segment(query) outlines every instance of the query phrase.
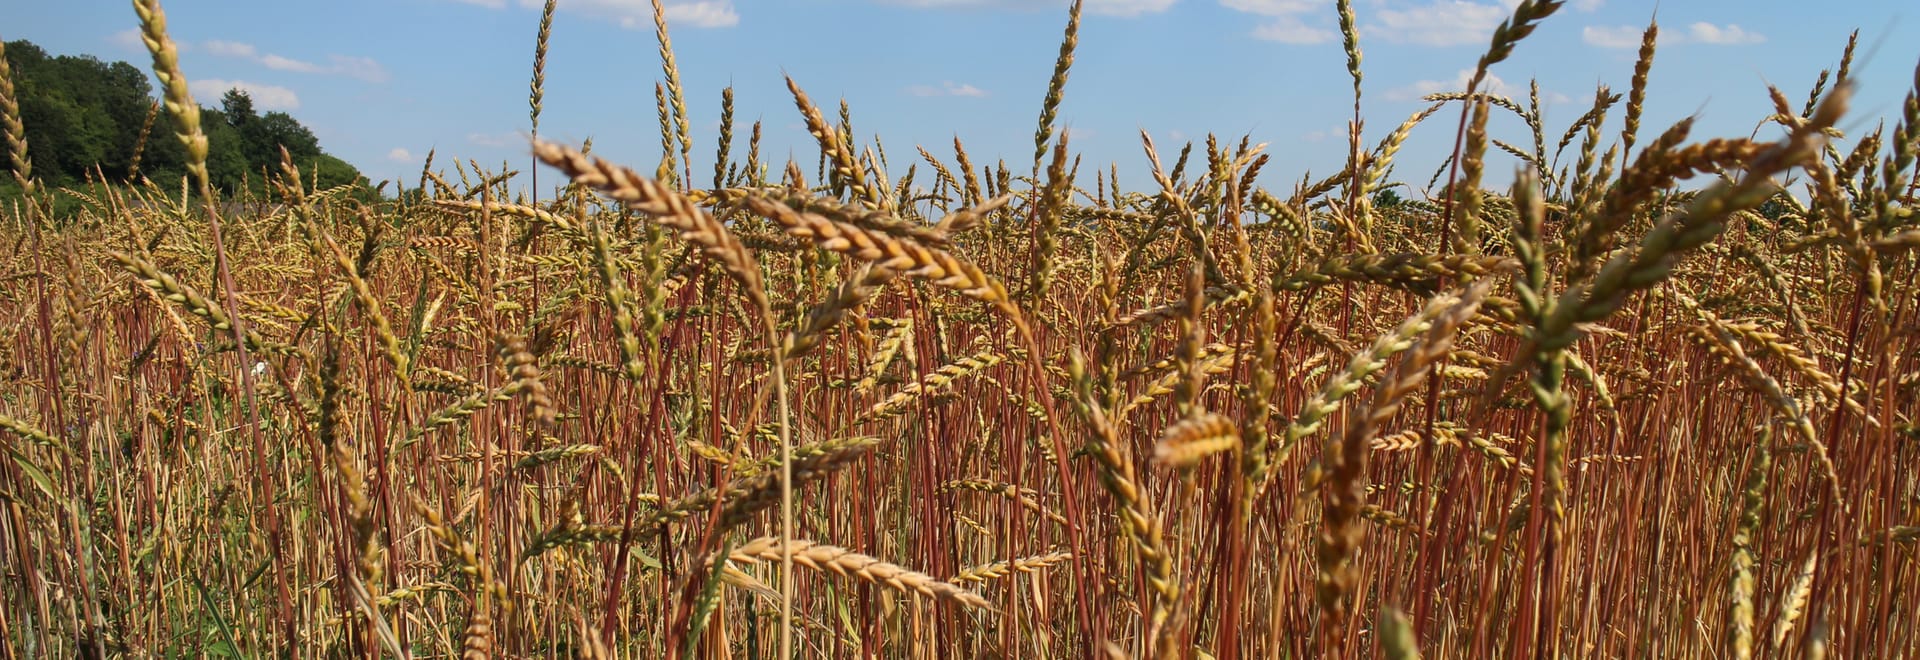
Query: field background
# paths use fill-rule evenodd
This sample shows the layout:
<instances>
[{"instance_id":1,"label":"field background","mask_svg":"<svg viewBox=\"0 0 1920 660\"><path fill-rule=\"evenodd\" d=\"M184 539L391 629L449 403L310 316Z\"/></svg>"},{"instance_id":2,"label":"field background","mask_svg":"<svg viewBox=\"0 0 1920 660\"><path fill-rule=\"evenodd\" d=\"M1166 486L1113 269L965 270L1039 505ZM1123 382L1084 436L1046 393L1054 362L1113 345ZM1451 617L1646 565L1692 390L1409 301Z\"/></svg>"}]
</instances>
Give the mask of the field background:
<instances>
[{"instance_id":1,"label":"field background","mask_svg":"<svg viewBox=\"0 0 1920 660\"><path fill-rule=\"evenodd\" d=\"M785 91L820 149L798 163L769 155L724 97L718 145L695 145L666 21L658 23L660 161L629 167L538 135L552 2L538 31L529 102L536 188L517 187L515 173L430 155L416 182L323 185L289 155L257 186L217 195L207 172L208 141L157 0L134 2L162 93L150 139L179 144L186 177L56 189L37 182L12 83L0 87L15 199L0 219L0 419L4 657L1435 657L1912 657L1920 643L1917 397L1915 155L1920 149L1920 75L1884 123L1851 114L1853 42L1812 90L1771 91L1752 137L1695 136L1692 123L1639 126L1658 43L1651 25L1623 86L1567 125L1546 125L1537 100L1478 94L1481 75L1396 126L1349 125L1349 158L1287 190L1257 185L1273 153L1238 136L1142 147L1152 180L1116 190L1116 166L1080 161L1055 116L1072 69L1082 7L1072 5L1028 158L975 160L960 142L889 153L790 78ZM1480 75L1510 57L1561 2L1520 1L1475 64ZM1456 158L1396 169L1394 157L1415 130L1454 138ZM1357 114L1363 65L1351 6L1338 2ZM1531 165L1500 191L1481 185L1496 149ZM1488 135L1490 116L1519 121L1525 134ZM692 168L694 149L715 149L712 171Z\"/></svg>"}]
</instances>

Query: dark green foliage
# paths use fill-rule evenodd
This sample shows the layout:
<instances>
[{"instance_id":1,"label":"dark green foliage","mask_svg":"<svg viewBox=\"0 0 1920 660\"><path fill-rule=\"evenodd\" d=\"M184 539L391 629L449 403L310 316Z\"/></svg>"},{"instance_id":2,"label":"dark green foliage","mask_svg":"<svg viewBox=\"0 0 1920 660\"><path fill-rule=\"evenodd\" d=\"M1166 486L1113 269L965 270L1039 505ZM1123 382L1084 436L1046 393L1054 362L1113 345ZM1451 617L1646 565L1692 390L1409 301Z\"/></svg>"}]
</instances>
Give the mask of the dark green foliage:
<instances>
[{"instance_id":1,"label":"dark green foliage","mask_svg":"<svg viewBox=\"0 0 1920 660\"><path fill-rule=\"evenodd\" d=\"M37 177L52 189L77 186L91 180L126 183L143 122L154 100L152 83L145 71L125 62L104 62L91 56L52 56L30 41L20 40L5 44ZM258 114L251 97L241 90L229 90L220 100L219 108L202 108L202 129L210 139L209 170L213 185L226 194L237 193L244 184L257 192L265 191L268 173L278 174L282 147L307 176L318 176L321 188L365 180L353 166L324 152L314 134L291 115L275 111ZM184 172L185 150L168 134L170 118L159 117L145 143L140 175L164 186L177 181ZM0 190L0 199L16 196L18 187Z\"/></svg>"}]
</instances>

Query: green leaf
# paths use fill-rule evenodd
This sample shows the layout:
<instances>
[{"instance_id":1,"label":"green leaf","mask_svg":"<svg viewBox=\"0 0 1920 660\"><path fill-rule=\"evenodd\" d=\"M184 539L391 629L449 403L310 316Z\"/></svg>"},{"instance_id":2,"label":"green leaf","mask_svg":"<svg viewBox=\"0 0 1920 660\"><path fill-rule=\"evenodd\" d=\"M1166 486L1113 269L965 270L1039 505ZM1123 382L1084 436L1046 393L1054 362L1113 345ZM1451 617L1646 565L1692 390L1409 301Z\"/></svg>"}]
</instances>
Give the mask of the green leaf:
<instances>
[{"instance_id":1,"label":"green leaf","mask_svg":"<svg viewBox=\"0 0 1920 660\"><path fill-rule=\"evenodd\" d=\"M22 470L42 492L48 499L53 500L57 499L50 477L38 467L18 452L9 448L8 453Z\"/></svg>"}]
</instances>

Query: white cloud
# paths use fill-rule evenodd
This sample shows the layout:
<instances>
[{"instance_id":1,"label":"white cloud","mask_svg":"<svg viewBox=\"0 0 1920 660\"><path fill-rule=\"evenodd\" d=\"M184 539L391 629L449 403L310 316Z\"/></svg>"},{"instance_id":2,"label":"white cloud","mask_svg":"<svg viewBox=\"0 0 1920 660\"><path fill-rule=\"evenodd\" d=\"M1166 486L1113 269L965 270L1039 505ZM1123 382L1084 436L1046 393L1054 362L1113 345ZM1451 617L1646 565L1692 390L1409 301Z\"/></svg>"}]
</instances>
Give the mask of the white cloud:
<instances>
[{"instance_id":1,"label":"white cloud","mask_svg":"<svg viewBox=\"0 0 1920 660\"><path fill-rule=\"evenodd\" d=\"M388 152L386 158L391 161L398 162L409 163L413 162L415 157L408 149L396 147Z\"/></svg>"},{"instance_id":2,"label":"white cloud","mask_svg":"<svg viewBox=\"0 0 1920 660\"><path fill-rule=\"evenodd\" d=\"M257 49L251 44L218 40L209 40L202 43L206 51L217 56L228 57L236 57L252 59L257 57Z\"/></svg>"},{"instance_id":3,"label":"white cloud","mask_svg":"<svg viewBox=\"0 0 1920 660\"><path fill-rule=\"evenodd\" d=\"M1294 15L1324 8L1326 4L1309 0L1221 0L1220 4L1228 9L1267 16L1279 16Z\"/></svg>"},{"instance_id":4,"label":"white cloud","mask_svg":"<svg viewBox=\"0 0 1920 660\"><path fill-rule=\"evenodd\" d=\"M298 95L292 90L286 87L241 81L232 81L217 79L200 79L190 81L189 87L200 103L218 106L219 100L228 90L237 89L247 93L252 99L256 107L263 110L276 110L285 111L298 109L300 105Z\"/></svg>"},{"instance_id":5,"label":"white cloud","mask_svg":"<svg viewBox=\"0 0 1920 660\"><path fill-rule=\"evenodd\" d=\"M1767 40L1764 35L1748 32L1736 24L1729 24L1724 27L1705 22L1695 22L1688 27L1687 36L1688 41L1699 43L1717 45L1735 45L1763 43Z\"/></svg>"},{"instance_id":6,"label":"white cloud","mask_svg":"<svg viewBox=\"0 0 1920 660\"><path fill-rule=\"evenodd\" d=\"M1491 4L1458 0L1437 0L1430 4L1402 9L1384 9L1374 12L1375 23L1368 24L1369 31L1390 42L1435 46L1454 46L1486 42L1497 25L1511 15L1505 4Z\"/></svg>"},{"instance_id":7,"label":"white cloud","mask_svg":"<svg viewBox=\"0 0 1920 660\"><path fill-rule=\"evenodd\" d=\"M1270 18L1256 27L1251 33L1255 38L1295 45L1309 45L1329 42L1337 38L1337 33L1329 29L1311 26L1301 20L1301 16L1316 12L1330 15L1330 12L1321 12L1325 4L1311 0L1220 0L1220 4L1228 9Z\"/></svg>"},{"instance_id":8,"label":"white cloud","mask_svg":"<svg viewBox=\"0 0 1920 660\"><path fill-rule=\"evenodd\" d=\"M378 83L386 82L390 77L384 66L372 58L337 55L329 55L332 72L362 80L367 82Z\"/></svg>"},{"instance_id":9,"label":"white cloud","mask_svg":"<svg viewBox=\"0 0 1920 660\"><path fill-rule=\"evenodd\" d=\"M1585 26L1582 31L1582 39L1585 43L1603 48L1622 49L1635 49L1640 45L1644 32L1644 28L1629 26ZM1670 41L1670 38L1663 38L1662 41Z\"/></svg>"},{"instance_id":10,"label":"white cloud","mask_svg":"<svg viewBox=\"0 0 1920 660\"><path fill-rule=\"evenodd\" d=\"M1598 10L1605 4L1605 0L1574 0L1571 4L1576 11L1585 12L1593 12Z\"/></svg>"},{"instance_id":11,"label":"white cloud","mask_svg":"<svg viewBox=\"0 0 1920 660\"><path fill-rule=\"evenodd\" d=\"M1093 129L1068 126L1060 129L1061 134L1070 140L1087 140L1092 139L1099 134Z\"/></svg>"},{"instance_id":12,"label":"white cloud","mask_svg":"<svg viewBox=\"0 0 1920 660\"><path fill-rule=\"evenodd\" d=\"M912 85L905 88L906 93L918 97L933 97L948 96L971 97L975 98L988 96L987 92L971 84L957 83L950 81L943 81L939 86L927 85Z\"/></svg>"},{"instance_id":13,"label":"white cloud","mask_svg":"<svg viewBox=\"0 0 1920 660\"><path fill-rule=\"evenodd\" d=\"M218 56L251 60L271 70L327 75L342 75L373 83L384 82L389 79L389 74L379 62L371 58L336 55L330 55L326 65L290 58L273 53L261 54L256 46L248 43L217 40L210 40L202 43L206 51Z\"/></svg>"},{"instance_id":14,"label":"white cloud","mask_svg":"<svg viewBox=\"0 0 1920 660\"><path fill-rule=\"evenodd\" d=\"M1088 0L1084 8L1087 12L1097 15L1124 17L1133 17L1151 13L1157 13L1165 11L1175 4L1178 0Z\"/></svg>"},{"instance_id":15,"label":"white cloud","mask_svg":"<svg viewBox=\"0 0 1920 660\"><path fill-rule=\"evenodd\" d=\"M669 27L708 28L728 28L738 24L739 16L731 0L680 0L666 2L664 8ZM654 20L651 0L568 0L557 5L560 10L575 11L599 19L610 20L627 29L652 29ZM504 9L508 0L453 0L457 2L495 9ZM517 0L516 5L524 9L541 9L545 0Z\"/></svg>"},{"instance_id":16,"label":"white cloud","mask_svg":"<svg viewBox=\"0 0 1920 660\"><path fill-rule=\"evenodd\" d=\"M145 46L141 32L138 28L129 28L115 33L108 37L108 41L120 48L134 50L144 50Z\"/></svg>"},{"instance_id":17,"label":"white cloud","mask_svg":"<svg viewBox=\"0 0 1920 660\"><path fill-rule=\"evenodd\" d=\"M259 63L270 69L306 73L319 73L323 71L323 67L306 61L296 60L273 54L269 54L258 59Z\"/></svg>"},{"instance_id":18,"label":"white cloud","mask_svg":"<svg viewBox=\"0 0 1920 660\"><path fill-rule=\"evenodd\" d=\"M1065 7L1068 0L877 0L881 4L932 9L965 8L998 8L1031 9L1038 5ZM1085 0L1084 10L1087 14L1120 17L1132 17L1163 12L1172 7L1179 0Z\"/></svg>"},{"instance_id":19,"label":"white cloud","mask_svg":"<svg viewBox=\"0 0 1920 660\"><path fill-rule=\"evenodd\" d=\"M1280 16L1253 29L1253 36L1260 39L1295 45L1309 45L1330 42L1338 37L1334 31L1309 26L1293 16Z\"/></svg>"},{"instance_id":20,"label":"white cloud","mask_svg":"<svg viewBox=\"0 0 1920 660\"><path fill-rule=\"evenodd\" d=\"M1704 22L1696 22L1681 30L1664 30L1659 34L1658 43L1662 45L1681 44L1726 45L1743 45L1763 43L1767 40L1764 35L1748 31L1736 24L1722 26ZM1638 49L1645 28L1629 26L1586 26L1581 33L1584 43L1602 48L1621 49Z\"/></svg>"},{"instance_id":21,"label":"white cloud","mask_svg":"<svg viewBox=\"0 0 1920 660\"><path fill-rule=\"evenodd\" d=\"M697 2L670 4L665 6L666 17L670 25L682 25L701 28L715 28L732 27L738 24L740 18L729 0L705 0Z\"/></svg>"}]
</instances>

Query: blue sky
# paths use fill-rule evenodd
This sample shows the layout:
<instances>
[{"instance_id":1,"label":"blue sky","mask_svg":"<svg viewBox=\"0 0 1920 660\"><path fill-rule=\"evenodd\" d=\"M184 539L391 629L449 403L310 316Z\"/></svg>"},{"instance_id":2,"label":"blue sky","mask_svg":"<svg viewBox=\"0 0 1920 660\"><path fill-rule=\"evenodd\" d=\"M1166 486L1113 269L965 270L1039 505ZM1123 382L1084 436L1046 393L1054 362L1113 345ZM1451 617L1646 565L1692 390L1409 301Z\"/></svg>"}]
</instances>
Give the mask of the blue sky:
<instances>
[{"instance_id":1,"label":"blue sky","mask_svg":"<svg viewBox=\"0 0 1920 660\"><path fill-rule=\"evenodd\" d=\"M1033 132L1066 17L1066 0L675 0L666 5L694 125L696 181L706 182L717 137L720 88L736 87L736 158L744 158L747 125L764 121L763 157L777 165L792 153L811 174L816 154L780 78L789 73L829 112L845 97L861 142L880 136L896 178L924 146L950 163L952 137L961 137L977 164L1004 157L1017 172L1027 169ZM212 105L232 85L251 90L259 107L289 111L315 130L325 147L377 179L415 181L425 153L526 166L527 92L540 0L337 0L327 3L238 0L173 0L164 4L197 100ZM1170 161L1181 142L1212 133L1270 143L1265 185L1284 189L1305 172L1327 173L1343 164L1351 96L1331 0L1090 0L1060 118L1090 170L1118 161L1126 188L1148 186L1137 133L1147 130ZM1670 0L1657 6L1663 41L1653 71L1643 136L1697 113L1696 137L1746 136L1770 110L1764 85L1771 81L1800 104L1821 69L1835 67L1849 31L1862 30L1854 74L1861 87L1851 129L1866 129L1897 112L1920 57L1920 6L1894 0L1816 3L1766 0ZM560 0L548 62L542 136L572 142L593 137L597 152L649 172L659 157L652 84L660 78L649 0ZM1421 93L1456 89L1516 0L1355 0L1364 60L1368 144L1421 108ZM1550 142L1588 107L1597 84L1627 90L1640 31L1656 11L1653 1L1572 0L1494 70L1497 91L1524 98L1530 77L1541 83ZM0 13L5 39L29 39L58 54L88 53L147 67L130 5L121 0L8 1ZM1395 178L1422 186L1449 149L1456 115L1448 111L1415 131ZM1492 135L1518 145L1531 141L1518 121L1496 115ZM1513 160L1499 153L1489 157L1494 173L1512 170Z\"/></svg>"}]
</instances>

